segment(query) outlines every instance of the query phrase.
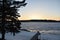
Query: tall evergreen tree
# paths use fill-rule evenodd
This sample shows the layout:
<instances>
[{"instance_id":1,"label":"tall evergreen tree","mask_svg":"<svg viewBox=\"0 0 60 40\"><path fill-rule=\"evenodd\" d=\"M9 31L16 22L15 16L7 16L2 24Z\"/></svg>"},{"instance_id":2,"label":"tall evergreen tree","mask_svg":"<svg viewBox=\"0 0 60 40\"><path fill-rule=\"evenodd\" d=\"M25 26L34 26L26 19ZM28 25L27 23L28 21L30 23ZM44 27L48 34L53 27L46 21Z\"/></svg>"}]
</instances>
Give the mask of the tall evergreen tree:
<instances>
[{"instance_id":1,"label":"tall evergreen tree","mask_svg":"<svg viewBox=\"0 0 60 40\"><path fill-rule=\"evenodd\" d=\"M19 13L17 12L18 8L22 7L20 6L24 6L28 3L25 3L25 0L21 1L11 0L0 0L0 32L2 35L2 40L6 39L5 38L5 33L10 32L14 33L13 34L14 36L16 32L19 32L21 27L20 26L21 23L20 22L18 19L18 17L20 17Z\"/></svg>"}]
</instances>

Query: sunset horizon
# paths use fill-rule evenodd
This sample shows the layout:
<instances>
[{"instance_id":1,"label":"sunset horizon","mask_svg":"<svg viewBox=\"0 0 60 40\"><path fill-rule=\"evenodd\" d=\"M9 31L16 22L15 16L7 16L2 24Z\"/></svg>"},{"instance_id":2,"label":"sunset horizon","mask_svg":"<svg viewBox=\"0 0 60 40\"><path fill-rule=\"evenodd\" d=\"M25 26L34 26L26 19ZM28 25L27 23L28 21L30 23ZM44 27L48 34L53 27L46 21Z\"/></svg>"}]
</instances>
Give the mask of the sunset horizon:
<instances>
[{"instance_id":1,"label":"sunset horizon","mask_svg":"<svg viewBox=\"0 0 60 40\"><path fill-rule=\"evenodd\" d=\"M17 18L20 20L53 20L60 21L60 19L43 19L45 18L39 19L25 19Z\"/></svg>"},{"instance_id":2,"label":"sunset horizon","mask_svg":"<svg viewBox=\"0 0 60 40\"><path fill-rule=\"evenodd\" d=\"M20 13L21 17L17 18L20 20L26 20L37 19L38 20L42 19L45 20L43 19L52 20L60 20L60 10L59 12L60 8L60 1L58 0L37 0L39 1L35 0L26 0L27 5L23 8L20 8L18 12Z\"/></svg>"}]
</instances>

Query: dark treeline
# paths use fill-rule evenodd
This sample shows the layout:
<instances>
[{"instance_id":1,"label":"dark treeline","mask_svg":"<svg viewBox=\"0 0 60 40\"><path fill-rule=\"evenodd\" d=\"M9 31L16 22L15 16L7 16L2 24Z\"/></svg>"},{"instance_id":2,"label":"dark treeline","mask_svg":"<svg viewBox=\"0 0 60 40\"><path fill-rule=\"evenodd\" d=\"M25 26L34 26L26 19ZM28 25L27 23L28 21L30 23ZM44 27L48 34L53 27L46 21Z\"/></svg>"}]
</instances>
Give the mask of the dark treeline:
<instances>
[{"instance_id":1,"label":"dark treeline","mask_svg":"<svg viewBox=\"0 0 60 40\"><path fill-rule=\"evenodd\" d=\"M60 21L54 20L19 20L22 22L60 22Z\"/></svg>"}]
</instances>

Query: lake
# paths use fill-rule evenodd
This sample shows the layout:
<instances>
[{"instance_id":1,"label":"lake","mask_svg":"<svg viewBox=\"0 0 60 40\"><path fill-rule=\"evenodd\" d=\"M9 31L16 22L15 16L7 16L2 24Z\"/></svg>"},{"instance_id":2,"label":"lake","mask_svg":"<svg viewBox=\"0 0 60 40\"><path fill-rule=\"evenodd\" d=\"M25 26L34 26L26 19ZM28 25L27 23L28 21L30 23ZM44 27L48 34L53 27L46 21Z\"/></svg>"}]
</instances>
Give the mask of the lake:
<instances>
[{"instance_id":1,"label":"lake","mask_svg":"<svg viewBox=\"0 0 60 40\"><path fill-rule=\"evenodd\" d=\"M21 22L21 27L24 29L30 30L31 32L35 32L39 31L41 34L41 36L40 34L38 38L40 39L41 37L41 40L60 40L60 23L58 22ZM19 33L17 33L16 36L11 35L11 33L6 33L5 38L8 40L21 40L19 35L21 34ZM1 39L1 35L0 33L0 37Z\"/></svg>"},{"instance_id":2,"label":"lake","mask_svg":"<svg viewBox=\"0 0 60 40\"><path fill-rule=\"evenodd\" d=\"M44 31L42 30L47 31L53 30L58 31L60 30L60 23L58 22L21 22L21 27L25 29L35 30Z\"/></svg>"},{"instance_id":3,"label":"lake","mask_svg":"<svg viewBox=\"0 0 60 40\"><path fill-rule=\"evenodd\" d=\"M58 22L21 22L21 26L23 29L27 29L33 32L39 31L41 34L41 40L60 40L60 23Z\"/></svg>"}]
</instances>

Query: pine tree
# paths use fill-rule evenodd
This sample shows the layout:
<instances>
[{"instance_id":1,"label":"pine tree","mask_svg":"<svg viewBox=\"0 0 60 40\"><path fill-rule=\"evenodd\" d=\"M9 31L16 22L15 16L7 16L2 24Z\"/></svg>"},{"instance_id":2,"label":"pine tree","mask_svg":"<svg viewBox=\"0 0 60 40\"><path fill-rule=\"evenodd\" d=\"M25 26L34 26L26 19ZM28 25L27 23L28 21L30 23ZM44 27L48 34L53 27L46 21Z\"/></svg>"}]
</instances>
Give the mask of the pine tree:
<instances>
[{"instance_id":1,"label":"pine tree","mask_svg":"<svg viewBox=\"0 0 60 40\"><path fill-rule=\"evenodd\" d=\"M21 27L20 26L21 23L20 22L18 18L19 17L20 17L19 13L17 12L18 10L18 8L22 7L20 6L24 6L28 3L25 3L25 0L21 1L9 0L0 0L0 32L2 35L2 40L6 39L5 38L5 33L12 32L14 36L16 32L19 32Z\"/></svg>"}]
</instances>

